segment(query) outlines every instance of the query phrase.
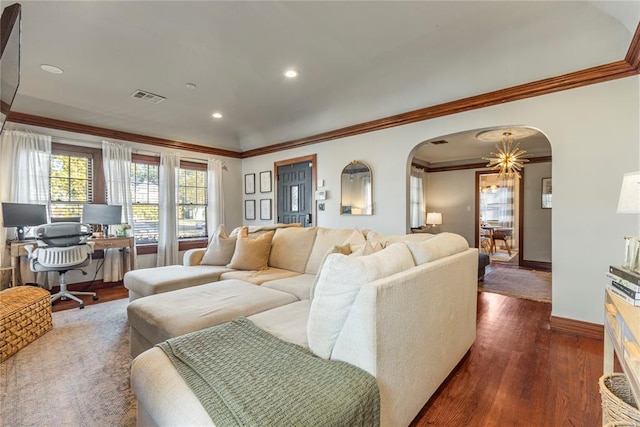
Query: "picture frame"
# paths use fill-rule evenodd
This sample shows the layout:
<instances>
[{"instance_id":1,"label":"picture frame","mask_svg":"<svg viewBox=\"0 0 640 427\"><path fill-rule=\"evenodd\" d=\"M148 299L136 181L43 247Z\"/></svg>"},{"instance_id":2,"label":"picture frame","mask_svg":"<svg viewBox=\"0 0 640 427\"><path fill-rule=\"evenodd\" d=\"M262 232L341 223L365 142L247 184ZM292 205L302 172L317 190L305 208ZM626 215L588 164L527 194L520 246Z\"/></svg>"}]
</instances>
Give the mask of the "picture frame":
<instances>
[{"instance_id":1,"label":"picture frame","mask_svg":"<svg viewBox=\"0 0 640 427\"><path fill-rule=\"evenodd\" d=\"M260 219L263 220L271 220L272 218L272 200L270 199L261 199L260 202Z\"/></svg>"},{"instance_id":2,"label":"picture frame","mask_svg":"<svg viewBox=\"0 0 640 427\"><path fill-rule=\"evenodd\" d=\"M541 205L542 209L552 209L552 177L542 178L541 187Z\"/></svg>"},{"instance_id":3,"label":"picture frame","mask_svg":"<svg viewBox=\"0 0 640 427\"><path fill-rule=\"evenodd\" d=\"M244 177L244 193L247 194L255 194L255 173L250 173L252 174L245 174Z\"/></svg>"},{"instance_id":4,"label":"picture frame","mask_svg":"<svg viewBox=\"0 0 640 427\"><path fill-rule=\"evenodd\" d=\"M260 172L259 176L260 180L260 192L263 193L268 193L272 191L272 179L271 175L272 175L271 171L262 171L264 172Z\"/></svg>"},{"instance_id":5,"label":"picture frame","mask_svg":"<svg viewBox=\"0 0 640 427\"><path fill-rule=\"evenodd\" d=\"M248 220L255 220L256 218L256 205L255 200L245 200L245 219Z\"/></svg>"}]
</instances>

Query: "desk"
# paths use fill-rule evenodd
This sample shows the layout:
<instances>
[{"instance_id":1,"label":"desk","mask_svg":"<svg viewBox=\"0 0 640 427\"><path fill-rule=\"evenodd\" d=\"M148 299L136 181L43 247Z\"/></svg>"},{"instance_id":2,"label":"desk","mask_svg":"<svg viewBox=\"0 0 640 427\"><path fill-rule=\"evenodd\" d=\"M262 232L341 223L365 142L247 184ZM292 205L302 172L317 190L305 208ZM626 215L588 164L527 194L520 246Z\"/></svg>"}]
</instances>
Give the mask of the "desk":
<instances>
[{"instance_id":1,"label":"desk","mask_svg":"<svg viewBox=\"0 0 640 427\"><path fill-rule=\"evenodd\" d=\"M134 269L135 253L134 249L135 243L133 237L115 237L111 238L91 238L86 240L95 243L94 250L102 250L116 248L123 248L123 262L126 266L127 251L129 255L131 269ZM38 245L36 240L31 241L12 241L7 243L10 244L10 250L12 274L12 281L11 286L17 286L17 270L19 267L19 257L28 255L23 246L30 245Z\"/></svg>"}]
</instances>

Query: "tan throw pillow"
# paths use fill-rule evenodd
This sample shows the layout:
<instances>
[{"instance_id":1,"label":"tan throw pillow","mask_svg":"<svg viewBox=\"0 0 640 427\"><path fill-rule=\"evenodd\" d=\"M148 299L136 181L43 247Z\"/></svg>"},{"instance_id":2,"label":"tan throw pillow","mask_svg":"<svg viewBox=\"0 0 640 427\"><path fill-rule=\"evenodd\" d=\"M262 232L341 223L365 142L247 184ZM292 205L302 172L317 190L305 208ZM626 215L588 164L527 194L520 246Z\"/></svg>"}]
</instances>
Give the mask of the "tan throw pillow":
<instances>
[{"instance_id":1,"label":"tan throw pillow","mask_svg":"<svg viewBox=\"0 0 640 427\"><path fill-rule=\"evenodd\" d=\"M466 251L469 247L468 243L464 237L454 233L445 232L436 235L428 240L420 242L405 242L411 253L417 266L425 263L434 261L457 253Z\"/></svg>"},{"instance_id":2,"label":"tan throw pillow","mask_svg":"<svg viewBox=\"0 0 640 427\"><path fill-rule=\"evenodd\" d=\"M343 245L335 245L326 252L318 267L318 272L315 276L314 280L310 289L310 300L313 300L316 286L323 266L329 254L339 253L345 255L350 255L352 252L349 244L345 244Z\"/></svg>"},{"instance_id":3,"label":"tan throw pillow","mask_svg":"<svg viewBox=\"0 0 640 427\"><path fill-rule=\"evenodd\" d=\"M280 228L276 230L272 241L271 250L269 258L269 266L286 270L294 271L300 273L304 273L306 265L316 237L317 227L310 227L306 228L300 227L291 227L289 228Z\"/></svg>"},{"instance_id":4,"label":"tan throw pillow","mask_svg":"<svg viewBox=\"0 0 640 427\"><path fill-rule=\"evenodd\" d=\"M361 287L366 284L374 281L411 268L415 265L410 251L404 243L397 243L371 255L358 257L335 254L328 255L324 265L321 270L309 314L307 325L307 331L310 349L319 357L330 358L335 344Z\"/></svg>"},{"instance_id":5,"label":"tan throw pillow","mask_svg":"<svg viewBox=\"0 0 640 427\"><path fill-rule=\"evenodd\" d=\"M237 239L234 253L230 262L226 267L238 270L263 270L268 268L268 262L271 246L271 242L274 234L273 230L255 238L248 238L248 227L242 227Z\"/></svg>"},{"instance_id":6,"label":"tan throw pillow","mask_svg":"<svg viewBox=\"0 0 640 427\"><path fill-rule=\"evenodd\" d=\"M352 252L357 250L363 247L366 242L366 240L361 230L355 229L352 233L343 243L346 244L350 244Z\"/></svg>"},{"instance_id":7,"label":"tan throw pillow","mask_svg":"<svg viewBox=\"0 0 640 427\"><path fill-rule=\"evenodd\" d=\"M221 224L217 228L213 235L205 253L200 263L203 265L210 265L225 266L230 262L234 252L236 244L236 237L230 238L228 236L225 227Z\"/></svg>"}]
</instances>

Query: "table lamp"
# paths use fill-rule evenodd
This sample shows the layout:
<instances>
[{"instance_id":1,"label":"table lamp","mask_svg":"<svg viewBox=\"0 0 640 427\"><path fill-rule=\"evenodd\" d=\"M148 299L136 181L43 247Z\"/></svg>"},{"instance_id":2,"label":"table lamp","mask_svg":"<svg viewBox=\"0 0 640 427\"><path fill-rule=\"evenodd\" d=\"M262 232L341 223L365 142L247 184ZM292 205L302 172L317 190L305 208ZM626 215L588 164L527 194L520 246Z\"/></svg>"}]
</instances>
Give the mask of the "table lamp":
<instances>
[{"instance_id":1,"label":"table lamp","mask_svg":"<svg viewBox=\"0 0 640 427\"><path fill-rule=\"evenodd\" d=\"M442 215L441 213L433 212L429 212L431 213L427 213L426 224L429 226L434 227L442 224Z\"/></svg>"},{"instance_id":2,"label":"table lamp","mask_svg":"<svg viewBox=\"0 0 640 427\"><path fill-rule=\"evenodd\" d=\"M617 210L616 213L635 214L640 213L640 171L627 173L624 175L620 192ZM631 236L625 236L625 259L622 267L633 271L640 272L639 258L640 244L640 238L637 236Z\"/></svg>"}]
</instances>

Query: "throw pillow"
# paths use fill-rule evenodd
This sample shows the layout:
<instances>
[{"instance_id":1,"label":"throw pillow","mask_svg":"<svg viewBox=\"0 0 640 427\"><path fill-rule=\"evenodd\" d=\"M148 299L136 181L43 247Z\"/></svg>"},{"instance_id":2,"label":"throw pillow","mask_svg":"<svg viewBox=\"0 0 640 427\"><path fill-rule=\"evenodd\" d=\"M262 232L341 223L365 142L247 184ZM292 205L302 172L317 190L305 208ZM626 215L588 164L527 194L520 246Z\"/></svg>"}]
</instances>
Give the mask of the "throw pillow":
<instances>
[{"instance_id":1,"label":"throw pillow","mask_svg":"<svg viewBox=\"0 0 640 427\"><path fill-rule=\"evenodd\" d=\"M351 250L355 251L363 247L366 242L366 240L363 234L359 229L355 229L351 234L344 242L344 244L350 244Z\"/></svg>"},{"instance_id":2,"label":"throw pillow","mask_svg":"<svg viewBox=\"0 0 640 427\"><path fill-rule=\"evenodd\" d=\"M310 349L319 357L330 358L333 348L352 307L361 287L366 284L374 281L411 268L415 265L410 251L404 243L397 243L371 255L356 257L339 254L329 254L321 270L311 306L307 326L307 331Z\"/></svg>"},{"instance_id":3,"label":"throw pillow","mask_svg":"<svg viewBox=\"0 0 640 427\"><path fill-rule=\"evenodd\" d=\"M200 263L203 265L215 265L222 266L226 265L230 262L234 252L236 244L236 237L229 238L225 227L221 224L217 228L213 235L205 253Z\"/></svg>"},{"instance_id":4,"label":"throw pillow","mask_svg":"<svg viewBox=\"0 0 640 427\"><path fill-rule=\"evenodd\" d=\"M411 253L417 266L425 263L430 262L467 250L469 246L465 238L457 234L445 232L436 235L430 239L420 242L405 242Z\"/></svg>"},{"instance_id":5,"label":"throw pillow","mask_svg":"<svg viewBox=\"0 0 640 427\"><path fill-rule=\"evenodd\" d=\"M268 268L268 262L271 246L271 242L274 234L274 230L255 238L248 238L248 227L242 227L237 239L234 253L230 262L226 267L238 270L263 270Z\"/></svg>"},{"instance_id":6,"label":"throw pillow","mask_svg":"<svg viewBox=\"0 0 640 427\"><path fill-rule=\"evenodd\" d=\"M271 250L269 258L269 265L276 268L293 271L300 273L304 273L306 265L316 237L317 227L293 227L289 228L280 228L276 230L272 241Z\"/></svg>"},{"instance_id":7,"label":"throw pillow","mask_svg":"<svg viewBox=\"0 0 640 427\"><path fill-rule=\"evenodd\" d=\"M327 259L328 255L335 253L346 255L350 255L352 252L349 244L342 245L335 245L326 252L324 256L319 265L318 272L315 276L314 280L310 289L310 300L312 301L314 297L315 289L317 285L322 268Z\"/></svg>"}]
</instances>

